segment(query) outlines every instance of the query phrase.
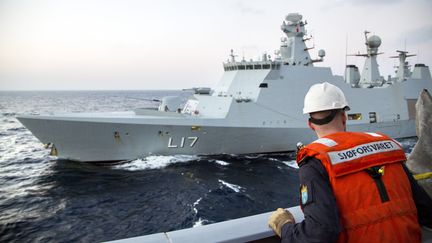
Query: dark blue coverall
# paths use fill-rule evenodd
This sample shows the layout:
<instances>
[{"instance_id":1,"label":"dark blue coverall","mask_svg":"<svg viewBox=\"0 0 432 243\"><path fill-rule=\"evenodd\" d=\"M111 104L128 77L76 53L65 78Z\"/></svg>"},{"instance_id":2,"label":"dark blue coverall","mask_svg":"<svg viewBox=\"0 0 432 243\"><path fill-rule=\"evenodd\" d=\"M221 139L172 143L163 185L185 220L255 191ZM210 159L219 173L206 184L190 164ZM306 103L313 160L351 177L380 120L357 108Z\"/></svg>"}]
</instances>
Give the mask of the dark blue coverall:
<instances>
[{"instance_id":1,"label":"dark blue coverall","mask_svg":"<svg viewBox=\"0 0 432 243\"><path fill-rule=\"evenodd\" d=\"M306 185L308 189L307 194L307 201L300 202L304 213L304 221L297 223L288 223L283 226L281 232L282 242L335 242L338 238L339 233L342 231L342 226L339 220L337 204L330 185L328 174L320 161L315 158L306 158L299 166L300 185ZM406 167L403 165L405 171L409 179L413 194L413 198L416 205L420 225L432 228L432 200L427 194L422 187L419 186Z\"/></svg>"}]
</instances>

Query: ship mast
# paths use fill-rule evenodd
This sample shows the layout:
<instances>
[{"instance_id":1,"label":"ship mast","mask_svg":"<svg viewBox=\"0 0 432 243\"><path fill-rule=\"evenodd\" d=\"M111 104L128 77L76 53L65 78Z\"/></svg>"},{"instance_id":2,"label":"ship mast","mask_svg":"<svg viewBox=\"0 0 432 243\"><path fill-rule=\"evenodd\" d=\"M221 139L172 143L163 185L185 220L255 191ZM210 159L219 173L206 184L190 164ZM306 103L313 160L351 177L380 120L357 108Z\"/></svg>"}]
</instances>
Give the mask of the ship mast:
<instances>
[{"instance_id":1,"label":"ship mast","mask_svg":"<svg viewBox=\"0 0 432 243\"><path fill-rule=\"evenodd\" d=\"M309 65L313 62L309 54L308 50L312 48L306 48L305 42L307 39L302 38L307 34L304 26L308 23L302 21L302 15L295 13L289 13L286 17L281 26L281 30L286 34L286 37L281 39L280 56L283 63L287 65Z\"/></svg>"},{"instance_id":2,"label":"ship mast","mask_svg":"<svg viewBox=\"0 0 432 243\"><path fill-rule=\"evenodd\" d=\"M369 31L364 31L365 42L367 53L365 54L359 54L361 53L349 55L350 56L357 56L366 57L366 58L358 85L360 87L372 87L381 86L384 82L384 78L380 76L377 60L377 56L384 53L378 53L378 48L381 44L381 37L374 35L368 37Z\"/></svg>"},{"instance_id":3,"label":"ship mast","mask_svg":"<svg viewBox=\"0 0 432 243\"><path fill-rule=\"evenodd\" d=\"M408 63L407 61L406 63L406 58L408 57L417 56L414 54L410 54L409 56L407 51L403 51L397 50L396 52L400 53L397 55L399 56L392 56L389 58L398 58L399 60L399 65L396 74L396 80L399 82L405 81L407 78L411 76L411 73L409 69L410 67Z\"/></svg>"}]
</instances>

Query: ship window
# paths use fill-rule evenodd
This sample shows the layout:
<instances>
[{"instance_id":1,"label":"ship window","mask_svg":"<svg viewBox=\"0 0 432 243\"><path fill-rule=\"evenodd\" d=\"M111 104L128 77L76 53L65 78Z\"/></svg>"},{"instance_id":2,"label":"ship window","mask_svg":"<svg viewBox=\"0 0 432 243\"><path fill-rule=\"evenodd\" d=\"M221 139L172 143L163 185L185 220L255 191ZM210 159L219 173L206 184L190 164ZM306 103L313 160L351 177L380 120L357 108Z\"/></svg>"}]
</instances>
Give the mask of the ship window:
<instances>
[{"instance_id":1,"label":"ship window","mask_svg":"<svg viewBox=\"0 0 432 243\"><path fill-rule=\"evenodd\" d=\"M377 121L376 116L376 112L369 112L369 117L370 123L376 123Z\"/></svg>"},{"instance_id":2,"label":"ship window","mask_svg":"<svg viewBox=\"0 0 432 243\"><path fill-rule=\"evenodd\" d=\"M233 66L233 70L237 70L237 66Z\"/></svg>"},{"instance_id":3,"label":"ship window","mask_svg":"<svg viewBox=\"0 0 432 243\"><path fill-rule=\"evenodd\" d=\"M249 69L247 70L252 69L253 69L253 65L246 65L246 69Z\"/></svg>"},{"instance_id":4,"label":"ship window","mask_svg":"<svg viewBox=\"0 0 432 243\"><path fill-rule=\"evenodd\" d=\"M243 65L239 65L238 68L238 70L245 70L245 66Z\"/></svg>"},{"instance_id":5,"label":"ship window","mask_svg":"<svg viewBox=\"0 0 432 243\"><path fill-rule=\"evenodd\" d=\"M270 69L270 64L264 64L263 67L263 69Z\"/></svg>"},{"instance_id":6,"label":"ship window","mask_svg":"<svg viewBox=\"0 0 432 243\"><path fill-rule=\"evenodd\" d=\"M268 83L260 83L259 88L268 88Z\"/></svg>"},{"instance_id":7,"label":"ship window","mask_svg":"<svg viewBox=\"0 0 432 243\"><path fill-rule=\"evenodd\" d=\"M361 120L362 118L362 117L361 113L356 113L354 114L348 114L348 120Z\"/></svg>"},{"instance_id":8,"label":"ship window","mask_svg":"<svg viewBox=\"0 0 432 243\"><path fill-rule=\"evenodd\" d=\"M227 67L224 66L224 71L227 71Z\"/></svg>"},{"instance_id":9,"label":"ship window","mask_svg":"<svg viewBox=\"0 0 432 243\"><path fill-rule=\"evenodd\" d=\"M262 68L261 65L254 65L254 69L261 69Z\"/></svg>"}]
</instances>

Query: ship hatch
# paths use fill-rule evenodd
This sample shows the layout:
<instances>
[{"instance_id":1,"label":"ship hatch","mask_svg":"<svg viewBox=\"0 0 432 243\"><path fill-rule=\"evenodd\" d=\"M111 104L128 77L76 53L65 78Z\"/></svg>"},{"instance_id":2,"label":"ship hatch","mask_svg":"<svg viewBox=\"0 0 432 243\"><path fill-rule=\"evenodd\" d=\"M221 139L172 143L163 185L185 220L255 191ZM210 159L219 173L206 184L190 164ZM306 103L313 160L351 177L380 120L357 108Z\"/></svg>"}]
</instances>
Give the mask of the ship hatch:
<instances>
[{"instance_id":1,"label":"ship hatch","mask_svg":"<svg viewBox=\"0 0 432 243\"><path fill-rule=\"evenodd\" d=\"M416 114L416 110L415 105L417 101L417 99L407 99L408 113L409 119L415 119Z\"/></svg>"}]
</instances>

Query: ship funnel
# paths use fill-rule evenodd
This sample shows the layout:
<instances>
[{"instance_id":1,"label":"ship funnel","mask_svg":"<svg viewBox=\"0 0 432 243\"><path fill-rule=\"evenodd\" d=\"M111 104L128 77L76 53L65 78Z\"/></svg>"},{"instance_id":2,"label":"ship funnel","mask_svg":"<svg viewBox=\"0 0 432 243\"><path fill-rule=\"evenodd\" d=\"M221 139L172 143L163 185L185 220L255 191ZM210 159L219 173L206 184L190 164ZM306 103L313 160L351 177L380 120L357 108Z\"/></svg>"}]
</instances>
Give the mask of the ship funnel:
<instances>
[{"instance_id":1,"label":"ship funnel","mask_svg":"<svg viewBox=\"0 0 432 243\"><path fill-rule=\"evenodd\" d=\"M360 75L358 67L355 65L347 65L345 71L345 82L351 84L352 87L359 87Z\"/></svg>"},{"instance_id":2,"label":"ship funnel","mask_svg":"<svg viewBox=\"0 0 432 243\"><path fill-rule=\"evenodd\" d=\"M416 79L422 79L431 80L431 74L429 68L429 67L424 64L415 64L414 70L413 70L411 78Z\"/></svg>"}]
</instances>

